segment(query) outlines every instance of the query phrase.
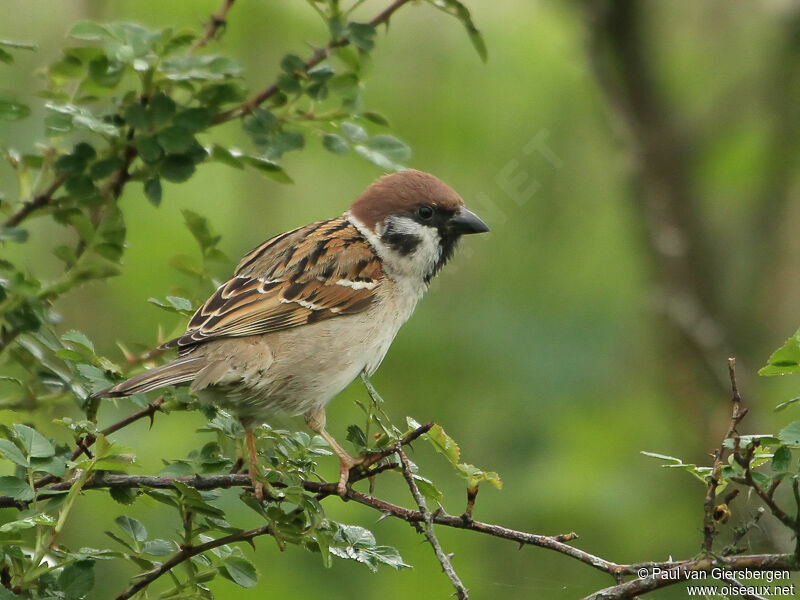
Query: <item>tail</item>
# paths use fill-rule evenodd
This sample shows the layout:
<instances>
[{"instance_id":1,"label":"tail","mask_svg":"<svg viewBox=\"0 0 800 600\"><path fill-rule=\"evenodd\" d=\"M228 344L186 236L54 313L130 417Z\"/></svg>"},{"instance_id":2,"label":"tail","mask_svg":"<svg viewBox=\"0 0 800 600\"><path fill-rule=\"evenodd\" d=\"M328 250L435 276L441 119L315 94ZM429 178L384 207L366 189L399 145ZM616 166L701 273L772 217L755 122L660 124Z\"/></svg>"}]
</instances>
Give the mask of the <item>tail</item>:
<instances>
[{"instance_id":1,"label":"tail","mask_svg":"<svg viewBox=\"0 0 800 600\"><path fill-rule=\"evenodd\" d=\"M146 392L163 387L193 381L207 363L202 357L181 357L161 366L136 375L123 382L94 393L90 396L94 398L108 397L112 398L132 395Z\"/></svg>"}]
</instances>

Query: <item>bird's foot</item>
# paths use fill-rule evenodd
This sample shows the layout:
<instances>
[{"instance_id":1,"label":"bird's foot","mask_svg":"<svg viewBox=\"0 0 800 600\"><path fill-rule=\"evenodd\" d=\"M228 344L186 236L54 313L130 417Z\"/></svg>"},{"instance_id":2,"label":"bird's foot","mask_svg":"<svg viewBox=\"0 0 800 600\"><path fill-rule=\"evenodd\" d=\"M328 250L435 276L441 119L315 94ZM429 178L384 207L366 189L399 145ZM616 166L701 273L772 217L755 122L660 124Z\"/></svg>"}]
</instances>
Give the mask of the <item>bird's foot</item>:
<instances>
[{"instance_id":1,"label":"bird's foot","mask_svg":"<svg viewBox=\"0 0 800 600\"><path fill-rule=\"evenodd\" d=\"M337 493L340 497L345 498L347 494L347 484L349 480L351 469L363 463L366 457L362 456L355 458L345 453L339 455L340 463L340 477L337 486Z\"/></svg>"}]
</instances>

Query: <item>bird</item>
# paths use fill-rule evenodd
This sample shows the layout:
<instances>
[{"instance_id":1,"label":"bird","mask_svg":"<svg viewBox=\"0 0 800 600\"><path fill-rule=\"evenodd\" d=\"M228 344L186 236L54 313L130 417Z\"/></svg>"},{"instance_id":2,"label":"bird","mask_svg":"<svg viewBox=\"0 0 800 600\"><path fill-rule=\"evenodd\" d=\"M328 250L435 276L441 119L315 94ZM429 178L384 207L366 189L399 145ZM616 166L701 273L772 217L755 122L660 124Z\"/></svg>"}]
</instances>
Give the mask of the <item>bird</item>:
<instances>
[{"instance_id":1,"label":"bird","mask_svg":"<svg viewBox=\"0 0 800 600\"><path fill-rule=\"evenodd\" d=\"M194 312L184 334L161 345L161 349L177 349L177 358L95 393L95 397L121 397L186 383L201 401L232 412L243 425L249 453L249 472L256 498L263 500L263 486L258 479L257 455L253 427L275 415L304 416L308 427L323 438L339 458L340 468L337 492L344 497L351 469L363 460L350 456L326 429L326 405L362 373L368 377L378 369L401 326L408 320L433 278L451 257L461 236L489 231L487 224L465 206L459 194L433 174L409 169L384 175L372 183L341 216L315 222L272 237L245 255L229 280L224 283Z\"/></svg>"}]
</instances>

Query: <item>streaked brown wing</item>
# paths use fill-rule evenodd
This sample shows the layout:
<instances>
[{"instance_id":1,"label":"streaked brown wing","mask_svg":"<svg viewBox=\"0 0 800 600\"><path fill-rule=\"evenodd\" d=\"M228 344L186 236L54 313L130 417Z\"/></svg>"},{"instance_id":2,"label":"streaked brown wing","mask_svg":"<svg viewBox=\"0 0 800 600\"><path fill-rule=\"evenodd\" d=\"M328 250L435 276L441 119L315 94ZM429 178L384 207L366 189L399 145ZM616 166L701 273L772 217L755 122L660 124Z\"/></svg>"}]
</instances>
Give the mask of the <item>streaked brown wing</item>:
<instances>
[{"instance_id":1,"label":"streaked brown wing","mask_svg":"<svg viewBox=\"0 0 800 600\"><path fill-rule=\"evenodd\" d=\"M221 286L194 314L183 336L168 342L164 346L185 349L212 339L224 337L240 337L267 333L299 326L342 315L353 314L364 310L374 301L376 289L385 277L380 262L358 230L341 217L306 226L272 238L246 255L240 263L233 278Z\"/></svg>"}]
</instances>

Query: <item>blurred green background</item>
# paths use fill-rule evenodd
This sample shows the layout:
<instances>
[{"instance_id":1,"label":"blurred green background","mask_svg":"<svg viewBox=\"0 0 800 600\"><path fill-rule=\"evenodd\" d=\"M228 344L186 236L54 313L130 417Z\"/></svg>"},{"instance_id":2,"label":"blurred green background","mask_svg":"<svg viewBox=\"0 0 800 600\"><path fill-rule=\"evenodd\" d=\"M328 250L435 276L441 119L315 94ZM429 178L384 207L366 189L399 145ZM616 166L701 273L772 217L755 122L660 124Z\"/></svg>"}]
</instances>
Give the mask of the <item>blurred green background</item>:
<instances>
[{"instance_id":1,"label":"blurred green background","mask_svg":"<svg viewBox=\"0 0 800 600\"><path fill-rule=\"evenodd\" d=\"M504 490L482 489L475 518L544 534L577 531L581 548L619 563L692 557L700 548L704 488L687 474L662 469L640 449L705 461L727 426L728 394L677 331L676 323L657 309L669 292L669 275L654 258L647 214L628 136L618 128L620 115L598 86L587 52L592 21L579 3L523 0L473 1L468 3L489 47L489 62L482 65L459 24L425 4L405 6L379 36L365 95L367 106L388 116L392 132L413 147L412 167L432 172L452 185L492 227L492 234L464 240L455 259L440 275L373 379L393 420L436 420L462 445L463 459L502 474ZM637 2L647 70L664 109L685 137L687 186L696 202L682 200L702 226L703 250L697 256L715 300L707 304L739 362L740 383L751 414L743 428L749 432L771 432L794 418L772 407L797 393L800 380L757 378L754 372L800 323L798 261L797 126L798 5L795 1ZM186 283L167 263L173 255L197 253L179 210L187 207L211 218L232 263L261 240L301 224L338 214L381 172L352 154L338 158L312 142L305 152L288 154L282 163L297 182L289 187L217 164L203 165L187 185L167 184L160 209L147 202L138 183L127 186L122 201L129 232L124 274L107 284L89 285L59 302L64 328L85 331L103 353L119 357L118 339L155 346L159 325L169 334L185 324L146 302ZM327 571L316 556L291 547L282 554L271 539L260 539L252 556L262 576L259 587L245 591L221 579L213 584L216 597L447 598L452 591L430 549L411 528L357 505L328 500L325 505L331 518L372 528L380 542L397 546L413 571L370 573L360 565L339 560ZM56 58L67 30L76 19L131 20L152 27L200 27L219 2L4 0L0 6L0 37L37 42L38 53L17 53L17 67L3 69L2 90L37 89L36 69ZM560 554L460 531L440 530L441 541L475 598L575 598L613 583L610 578ZM284 53L308 54L307 41L324 41L325 33L306 3L238 1L230 13L224 38L210 47L240 60L253 90L271 82ZM201 415L174 414L122 431L116 439L140 451L141 473L157 472L161 457L178 458L199 445ZM89 491L67 529L66 544L101 547L121 507ZM445 507L456 514L463 509L463 485L442 458L418 443L412 458L445 490ZM329 406L329 430L343 439L348 424L362 420L352 400L365 392L355 384ZM753 551L789 551L793 542L766 517L748 539ZM44 137L35 118L0 125L2 141L24 150ZM140 501L128 513L142 516L166 538L178 525L164 507ZM95 599L110 597L134 571L100 565ZM69 408L58 406L33 414L2 412L2 423L33 419L42 428ZM399 474L380 477L377 493L408 504ZM46 273L56 265L44 252L24 257L32 272ZM742 497L735 502L732 526L747 520L756 507ZM247 144L236 123L213 131L231 143ZM712 368L724 377L726 355L720 345L710 349ZM51 225L36 223L30 230L34 240L61 234ZM102 408L103 423L131 411L130 404ZM251 512L232 507L229 518L255 525ZM360 10L365 20L387 3L369 0ZM657 598L684 598L686 593L678 587L653 594ZM0 189L13 190L8 171L1 170ZM332 478L336 460L328 459L321 469ZM301 419L281 423L301 429Z\"/></svg>"}]
</instances>

